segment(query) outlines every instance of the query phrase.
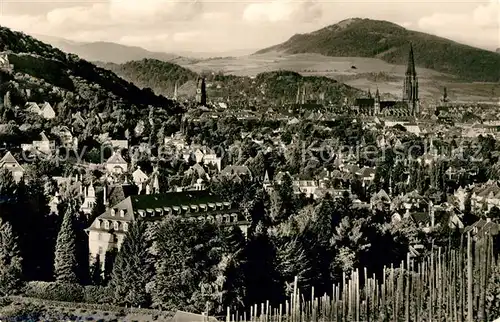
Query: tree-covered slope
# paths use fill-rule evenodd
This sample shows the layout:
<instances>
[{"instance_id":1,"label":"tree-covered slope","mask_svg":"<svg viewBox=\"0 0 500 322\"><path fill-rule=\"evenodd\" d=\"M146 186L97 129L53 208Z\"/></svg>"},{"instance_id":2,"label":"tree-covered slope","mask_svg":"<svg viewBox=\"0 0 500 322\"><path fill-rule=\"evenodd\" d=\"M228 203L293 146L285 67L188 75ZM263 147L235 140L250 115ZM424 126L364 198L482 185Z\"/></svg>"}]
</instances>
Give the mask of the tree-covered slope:
<instances>
[{"instance_id":1,"label":"tree-covered slope","mask_svg":"<svg viewBox=\"0 0 500 322\"><path fill-rule=\"evenodd\" d=\"M110 70L124 79L133 83L137 86L142 88L146 87L150 88L156 93L164 95L172 95L176 82L179 86L191 80L196 80L197 74L190 70L175 64L155 59L141 59L143 60L130 61L123 64L105 63L96 63L103 67Z\"/></svg>"},{"instance_id":2,"label":"tree-covered slope","mask_svg":"<svg viewBox=\"0 0 500 322\"><path fill-rule=\"evenodd\" d=\"M220 73L204 73L207 83L207 93L209 100L215 101L219 99L228 100L234 104L245 104L249 102L267 102L272 104L289 103L295 102L298 86L305 87L307 99L318 99L320 94L324 95L325 101L339 102L345 97L355 96L359 91L336 80L324 77L303 76L297 73L289 71L264 72L253 78L244 76L224 75ZM140 61L133 61L122 64L102 64L102 66L111 70L121 77L141 87L149 87L157 93L172 96L176 81L178 85L178 93L180 98L194 98L196 91L195 81L199 75L192 71L175 64L151 59L145 59Z\"/></svg>"},{"instance_id":3,"label":"tree-covered slope","mask_svg":"<svg viewBox=\"0 0 500 322\"><path fill-rule=\"evenodd\" d=\"M379 58L390 63L405 64L407 60L410 41L413 44L417 66L455 75L467 80L496 82L500 81L500 56L494 52L488 51L457 43L453 41L424 33L409 30L390 22L366 19L355 18L346 20L311 33L295 35L285 42L256 52L256 54L263 54L269 52L282 52L291 54L304 53L315 53L328 56L347 57L366 57Z\"/></svg>"},{"instance_id":4,"label":"tree-covered slope","mask_svg":"<svg viewBox=\"0 0 500 322\"><path fill-rule=\"evenodd\" d=\"M72 54L67 54L53 47L22 33L12 31L8 28L0 27L0 50L8 53L10 63L14 65L14 73L17 79L31 77L35 80L40 80L57 87L59 92L71 92L85 101L118 101L122 104L129 105L134 105L141 108L149 105L163 108L173 113L178 112L178 106L172 101L164 97L156 95L149 89L141 89L106 69L98 67Z\"/></svg>"}]
</instances>

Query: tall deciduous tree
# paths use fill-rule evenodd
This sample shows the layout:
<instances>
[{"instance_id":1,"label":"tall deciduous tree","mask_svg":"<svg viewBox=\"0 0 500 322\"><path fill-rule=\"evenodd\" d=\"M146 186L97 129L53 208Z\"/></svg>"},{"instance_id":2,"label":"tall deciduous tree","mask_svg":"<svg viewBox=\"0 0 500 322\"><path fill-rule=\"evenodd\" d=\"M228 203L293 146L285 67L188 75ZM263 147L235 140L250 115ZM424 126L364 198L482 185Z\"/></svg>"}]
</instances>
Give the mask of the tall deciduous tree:
<instances>
[{"instance_id":1,"label":"tall deciduous tree","mask_svg":"<svg viewBox=\"0 0 500 322\"><path fill-rule=\"evenodd\" d=\"M77 273L78 269L77 265L76 250L76 234L74 224L74 217L76 212L76 208L73 202L70 202L66 210L59 232L56 243L54 267L54 274L57 282L74 283L78 282Z\"/></svg>"},{"instance_id":2,"label":"tall deciduous tree","mask_svg":"<svg viewBox=\"0 0 500 322\"><path fill-rule=\"evenodd\" d=\"M7 222L0 218L0 293L2 296L11 295L19 291L21 286L22 264L22 259L17 244L17 239L12 230L12 226Z\"/></svg>"},{"instance_id":3,"label":"tall deciduous tree","mask_svg":"<svg viewBox=\"0 0 500 322\"><path fill-rule=\"evenodd\" d=\"M145 221L137 221L131 225L126 235L113 267L110 283L114 296L114 300L117 304L124 305L124 304L139 307L148 305L150 301L150 297L146 289L146 284L152 279L152 266L149 249L150 243L147 234L147 229Z\"/></svg>"}]
</instances>

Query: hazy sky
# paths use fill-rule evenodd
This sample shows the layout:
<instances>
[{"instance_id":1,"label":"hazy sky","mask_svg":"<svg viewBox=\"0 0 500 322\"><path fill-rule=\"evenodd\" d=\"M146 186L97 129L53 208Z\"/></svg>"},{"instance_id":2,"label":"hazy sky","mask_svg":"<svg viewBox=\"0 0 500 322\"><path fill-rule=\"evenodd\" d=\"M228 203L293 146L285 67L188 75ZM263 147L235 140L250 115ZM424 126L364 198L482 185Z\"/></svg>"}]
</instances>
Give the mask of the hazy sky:
<instances>
[{"instance_id":1,"label":"hazy sky","mask_svg":"<svg viewBox=\"0 0 500 322\"><path fill-rule=\"evenodd\" d=\"M186 50L202 52L213 52L240 49L258 49L284 41L294 34L312 31L347 18L358 17L388 20L412 29L427 32L476 46L493 49L500 46L500 0L475 1L423 0L376 1L370 0L358 1L270 0L225 1L195 0L0 0L0 25L32 34L41 34L81 41L109 41L138 46L157 51L167 51Z\"/></svg>"}]
</instances>

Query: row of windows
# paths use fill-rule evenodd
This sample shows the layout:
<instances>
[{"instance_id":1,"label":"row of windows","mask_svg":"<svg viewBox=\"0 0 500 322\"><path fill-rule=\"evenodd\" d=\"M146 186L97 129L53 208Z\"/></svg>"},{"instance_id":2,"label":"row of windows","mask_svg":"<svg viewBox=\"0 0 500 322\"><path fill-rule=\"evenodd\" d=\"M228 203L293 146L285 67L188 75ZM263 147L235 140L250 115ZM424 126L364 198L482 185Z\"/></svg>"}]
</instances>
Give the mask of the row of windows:
<instances>
[{"instance_id":1,"label":"row of windows","mask_svg":"<svg viewBox=\"0 0 500 322\"><path fill-rule=\"evenodd\" d=\"M119 221L113 221L111 222L107 220L97 220L96 223L96 228L101 229L99 228L110 229L110 223L112 223L112 226L115 231L121 230L120 229L121 227L123 231L128 231L128 225L130 225L126 222L121 223L121 226Z\"/></svg>"},{"instance_id":2,"label":"row of windows","mask_svg":"<svg viewBox=\"0 0 500 322\"><path fill-rule=\"evenodd\" d=\"M153 216L160 216L165 214L170 215L179 215L184 213L203 212L223 210L231 210L231 203L227 202L218 202L216 203L200 204L198 205L165 207L161 208L143 210L142 208L136 212L142 217Z\"/></svg>"},{"instance_id":3,"label":"row of windows","mask_svg":"<svg viewBox=\"0 0 500 322\"><path fill-rule=\"evenodd\" d=\"M189 221L193 222L197 220L200 221L208 221L212 223L216 222L219 223L231 223L238 222L238 215L235 213L231 213L233 214L228 214L212 216L202 216L196 217L182 218L181 221Z\"/></svg>"}]
</instances>

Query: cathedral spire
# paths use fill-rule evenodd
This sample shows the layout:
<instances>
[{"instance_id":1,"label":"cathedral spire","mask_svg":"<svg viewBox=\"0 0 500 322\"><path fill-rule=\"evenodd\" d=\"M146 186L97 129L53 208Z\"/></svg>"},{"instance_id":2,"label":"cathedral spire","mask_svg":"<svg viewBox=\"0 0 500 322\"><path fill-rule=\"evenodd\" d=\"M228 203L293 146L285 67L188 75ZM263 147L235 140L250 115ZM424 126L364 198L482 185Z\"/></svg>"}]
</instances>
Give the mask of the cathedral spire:
<instances>
[{"instance_id":1,"label":"cathedral spire","mask_svg":"<svg viewBox=\"0 0 500 322\"><path fill-rule=\"evenodd\" d=\"M406 75L416 76L416 70L415 66L413 48L412 43L410 43L410 49L409 53L408 62L406 73Z\"/></svg>"}]
</instances>

